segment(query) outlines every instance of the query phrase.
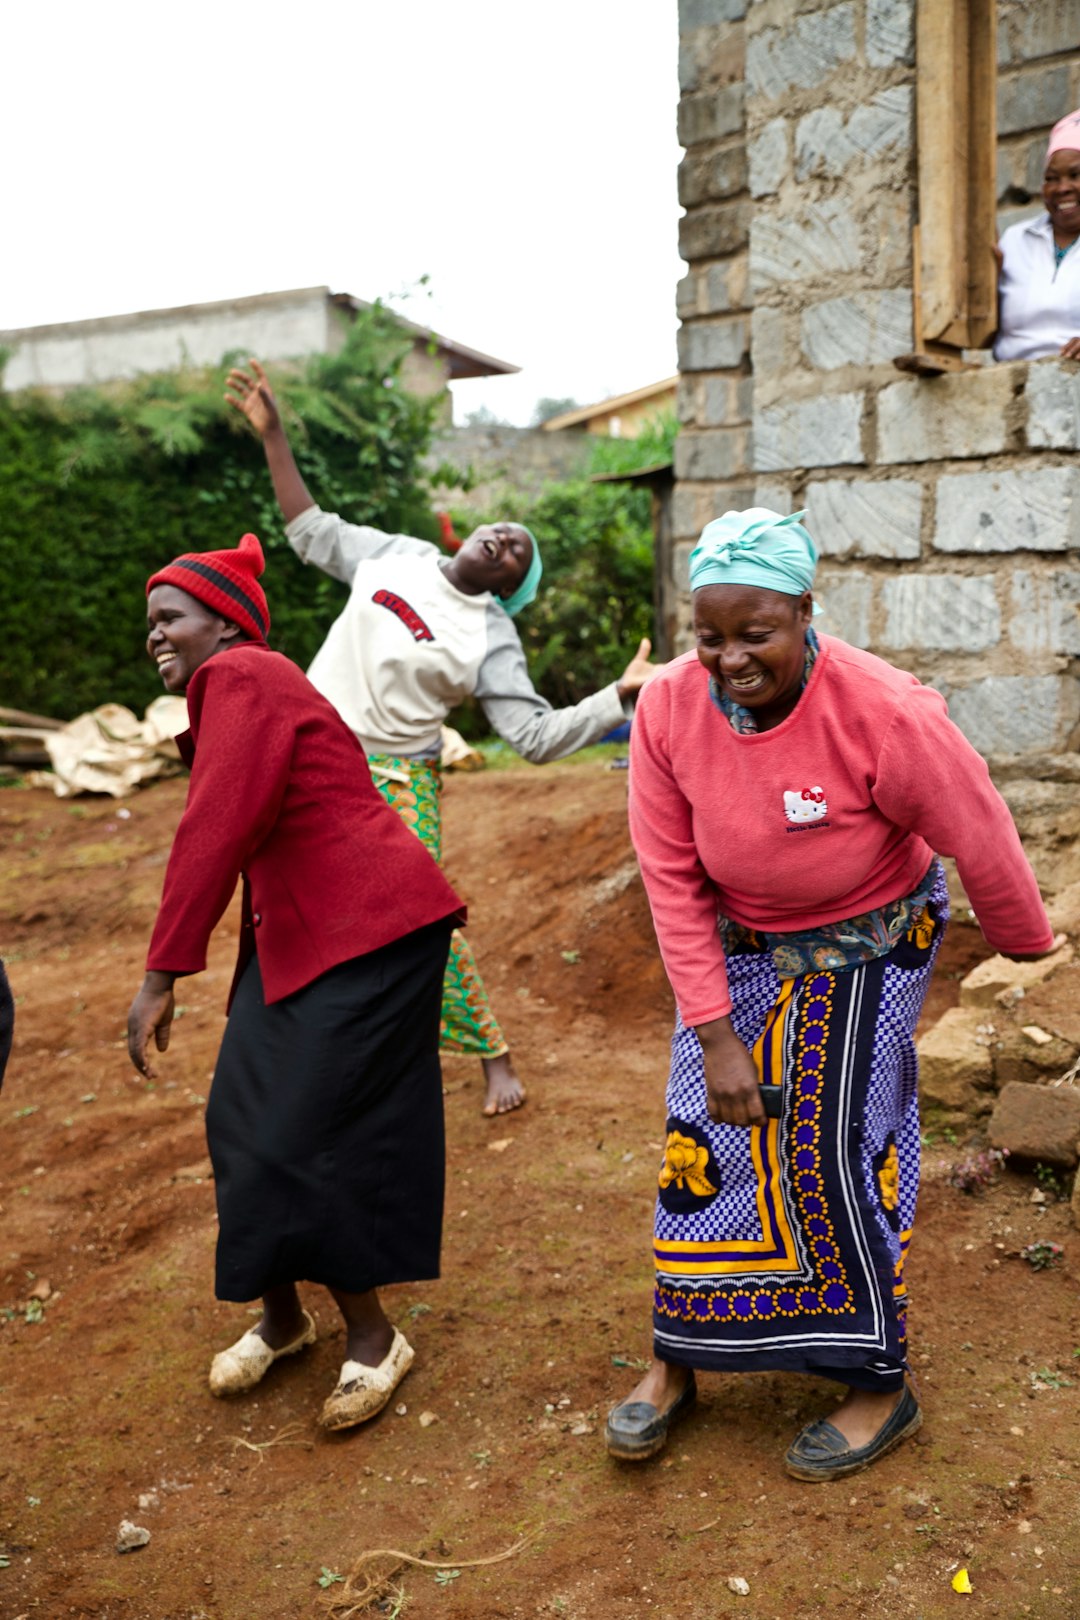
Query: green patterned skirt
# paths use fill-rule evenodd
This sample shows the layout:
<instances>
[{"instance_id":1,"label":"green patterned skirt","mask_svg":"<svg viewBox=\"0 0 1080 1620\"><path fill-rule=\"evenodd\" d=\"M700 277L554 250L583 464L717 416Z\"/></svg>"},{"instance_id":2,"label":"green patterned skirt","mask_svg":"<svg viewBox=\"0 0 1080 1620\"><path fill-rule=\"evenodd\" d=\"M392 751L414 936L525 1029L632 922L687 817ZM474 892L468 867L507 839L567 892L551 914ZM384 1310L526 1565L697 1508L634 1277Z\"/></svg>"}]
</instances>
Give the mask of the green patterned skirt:
<instances>
[{"instance_id":1,"label":"green patterned skirt","mask_svg":"<svg viewBox=\"0 0 1080 1620\"><path fill-rule=\"evenodd\" d=\"M486 1059L508 1052L508 1045L495 1018L470 947L460 930L454 929L444 984L439 1048L443 1051L474 1054ZM382 754L367 756L373 779L383 797L417 836L436 861L441 863L441 807L442 773L438 763Z\"/></svg>"}]
</instances>

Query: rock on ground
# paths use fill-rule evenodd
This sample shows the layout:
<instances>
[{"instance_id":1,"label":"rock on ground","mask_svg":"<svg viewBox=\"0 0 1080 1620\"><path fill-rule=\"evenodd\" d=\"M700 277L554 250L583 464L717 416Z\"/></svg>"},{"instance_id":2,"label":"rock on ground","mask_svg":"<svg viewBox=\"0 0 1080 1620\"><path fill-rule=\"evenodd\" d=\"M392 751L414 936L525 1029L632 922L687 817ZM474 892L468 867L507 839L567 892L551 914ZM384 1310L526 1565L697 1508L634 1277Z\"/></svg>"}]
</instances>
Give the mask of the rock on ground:
<instances>
[{"instance_id":1,"label":"rock on ground","mask_svg":"<svg viewBox=\"0 0 1080 1620\"><path fill-rule=\"evenodd\" d=\"M956 1007L947 1010L938 1021L918 1042L920 1073L920 1094L924 1105L971 1114L986 1112L987 1100L984 1094L994 1086L992 1057L987 1041L987 1016L980 1008Z\"/></svg>"},{"instance_id":2,"label":"rock on ground","mask_svg":"<svg viewBox=\"0 0 1080 1620\"><path fill-rule=\"evenodd\" d=\"M1080 1090L1070 1087L1050 1087L1011 1081L1001 1090L990 1121L989 1138L992 1147L1009 1152L1011 1159L1033 1163L1040 1162L1054 1169L1071 1170L1077 1166L1080 1137Z\"/></svg>"},{"instance_id":3,"label":"rock on ground","mask_svg":"<svg viewBox=\"0 0 1080 1620\"><path fill-rule=\"evenodd\" d=\"M150 1531L127 1520L123 1520L119 1527L116 1544L116 1553L121 1554L129 1553L148 1544L151 1538Z\"/></svg>"},{"instance_id":4,"label":"rock on ground","mask_svg":"<svg viewBox=\"0 0 1080 1620\"><path fill-rule=\"evenodd\" d=\"M1014 962L1000 955L996 955L979 964L966 975L960 987L960 1006L992 1008L1002 992L1021 987L1026 993L1030 988L1042 983L1060 964L1072 961L1074 953L1073 946L1067 942L1057 953L1037 961L1025 962Z\"/></svg>"}]
</instances>

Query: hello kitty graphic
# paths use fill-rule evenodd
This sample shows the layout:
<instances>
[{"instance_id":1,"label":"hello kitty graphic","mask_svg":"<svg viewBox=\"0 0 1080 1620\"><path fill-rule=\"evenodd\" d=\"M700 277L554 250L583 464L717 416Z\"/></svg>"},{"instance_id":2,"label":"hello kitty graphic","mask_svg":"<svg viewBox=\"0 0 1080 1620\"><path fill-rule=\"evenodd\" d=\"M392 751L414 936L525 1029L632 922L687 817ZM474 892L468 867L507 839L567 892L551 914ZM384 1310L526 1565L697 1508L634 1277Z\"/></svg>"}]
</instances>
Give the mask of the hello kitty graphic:
<instances>
[{"instance_id":1,"label":"hello kitty graphic","mask_svg":"<svg viewBox=\"0 0 1080 1620\"><path fill-rule=\"evenodd\" d=\"M784 811L787 821L796 825L806 825L822 821L827 816L828 808L823 789L819 785L783 792Z\"/></svg>"}]
</instances>

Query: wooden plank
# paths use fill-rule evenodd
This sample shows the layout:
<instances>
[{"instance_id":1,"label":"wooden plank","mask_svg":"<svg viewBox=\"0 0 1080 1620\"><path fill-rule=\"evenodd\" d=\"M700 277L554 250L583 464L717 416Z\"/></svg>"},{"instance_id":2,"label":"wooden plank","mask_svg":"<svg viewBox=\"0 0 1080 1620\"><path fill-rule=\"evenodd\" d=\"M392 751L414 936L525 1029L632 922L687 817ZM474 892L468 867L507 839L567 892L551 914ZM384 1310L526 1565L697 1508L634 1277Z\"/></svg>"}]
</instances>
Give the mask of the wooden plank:
<instances>
[{"instance_id":1,"label":"wooden plank","mask_svg":"<svg viewBox=\"0 0 1080 1620\"><path fill-rule=\"evenodd\" d=\"M923 339L962 343L966 338L965 310L967 287L966 247L968 201L962 185L968 169L967 66L967 0L917 0L917 116L919 207L922 247L920 313L919 324Z\"/></svg>"},{"instance_id":2,"label":"wooden plank","mask_svg":"<svg viewBox=\"0 0 1080 1620\"><path fill-rule=\"evenodd\" d=\"M935 376L950 372L979 369L973 362L966 360L960 350L951 346L927 344L920 350L894 357L892 364L900 371L925 376Z\"/></svg>"},{"instance_id":3,"label":"wooden plank","mask_svg":"<svg viewBox=\"0 0 1080 1620\"><path fill-rule=\"evenodd\" d=\"M996 68L996 0L969 0L969 110L970 148L968 174L968 327L966 347L982 348L997 329L997 269L993 246L997 238L996 204L997 182Z\"/></svg>"},{"instance_id":4,"label":"wooden plank","mask_svg":"<svg viewBox=\"0 0 1080 1620\"><path fill-rule=\"evenodd\" d=\"M917 117L919 204L921 236L916 350L940 343L957 349L982 346L996 327L996 266L991 248L996 236L996 0L917 0Z\"/></svg>"},{"instance_id":5,"label":"wooden plank","mask_svg":"<svg viewBox=\"0 0 1080 1620\"><path fill-rule=\"evenodd\" d=\"M66 722L61 721L16 709L0 707L0 723L22 726L28 726L40 730L60 730Z\"/></svg>"}]
</instances>

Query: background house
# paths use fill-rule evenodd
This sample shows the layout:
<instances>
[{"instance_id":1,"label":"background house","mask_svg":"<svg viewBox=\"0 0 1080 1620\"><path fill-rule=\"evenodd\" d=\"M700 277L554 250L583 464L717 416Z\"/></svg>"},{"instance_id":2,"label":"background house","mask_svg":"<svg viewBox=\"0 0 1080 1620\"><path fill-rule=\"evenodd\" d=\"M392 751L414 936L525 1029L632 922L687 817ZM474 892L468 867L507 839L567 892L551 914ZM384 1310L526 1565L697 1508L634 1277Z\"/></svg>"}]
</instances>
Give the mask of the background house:
<instances>
[{"instance_id":1,"label":"background house","mask_svg":"<svg viewBox=\"0 0 1080 1620\"><path fill-rule=\"evenodd\" d=\"M355 297L319 286L158 310L0 332L0 346L13 350L2 377L6 391L37 387L56 390L135 377L143 373L168 371L184 365L214 366L231 350L252 354L269 363L338 351L353 315L365 305ZM397 316L401 328L414 339L401 372L403 386L423 397L446 393L445 420L452 413L447 383L459 379L515 373L520 369Z\"/></svg>"},{"instance_id":2,"label":"background house","mask_svg":"<svg viewBox=\"0 0 1080 1620\"><path fill-rule=\"evenodd\" d=\"M678 376L651 385L605 399L593 405L576 408L549 418L542 425L544 432L558 432L570 429L583 430L593 435L632 438L638 436L646 424L676 409Z\"/></svg>"}]
</instances>

